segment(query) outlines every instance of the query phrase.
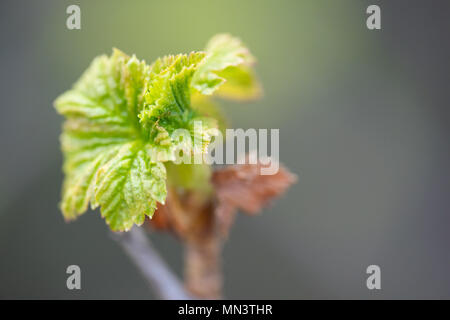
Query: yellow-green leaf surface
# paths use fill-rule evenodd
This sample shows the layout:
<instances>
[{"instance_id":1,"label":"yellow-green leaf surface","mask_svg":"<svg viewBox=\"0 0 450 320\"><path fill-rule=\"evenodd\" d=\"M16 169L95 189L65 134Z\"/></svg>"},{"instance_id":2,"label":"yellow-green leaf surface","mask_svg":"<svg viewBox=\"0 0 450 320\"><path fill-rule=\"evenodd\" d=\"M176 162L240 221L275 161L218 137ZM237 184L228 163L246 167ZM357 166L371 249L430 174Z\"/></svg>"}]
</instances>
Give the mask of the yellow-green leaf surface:
<instances>
[{"instance_id":1,"label":"yellow-green leaf surface","mask_svg":"<svg viewBox=\"0 0 450 320\"><path fill-rule=\"evenodd\" d=\"M255 62L255 58L251 54L242 42L237 38L235 38L228 34L219 34L212 38L209 42L206 48L206 56L194 78L194 88L203 94L210 95L214 93L222 97L236 100L257 98L261 95L262 91L261 87L254 74L252 67Z\"/></svg>"},{"instance_id":2,"label":"yellow-green leaf surface","mask_svg":"<svg viewBox=\"0 0 450 320\"><path fill-rule=\"evenodd\" d=\"M134 224L141 225L146 216L152 216L158 202L164 203L166 196L166 169L164 162L173 162L180 147L185 150L187 142L173 137L176 129L186 129L193 143L189 156L204 153L208 144L212 140L211 132L219 126L224 127L223 116L209 97L199 98L201 94L211 95L215 91L218 96L235 99L245 99L256 95L255 90L259 85L250 66L254 59L239 40L228 35L218 35L211 40L205 51L162 57L150 65L116 49L111 56L101 56L96 58L71 89L56 99L55 108L65 119L61 141L64 158L63 168L65 175L60 206L65 218L71 220L84 213L90 204L92 208L100 207L100 212L113 231L128 231ZM196 179L210 179L202 171L194 170L187 176Z\"/></svg>"}]
</instances>

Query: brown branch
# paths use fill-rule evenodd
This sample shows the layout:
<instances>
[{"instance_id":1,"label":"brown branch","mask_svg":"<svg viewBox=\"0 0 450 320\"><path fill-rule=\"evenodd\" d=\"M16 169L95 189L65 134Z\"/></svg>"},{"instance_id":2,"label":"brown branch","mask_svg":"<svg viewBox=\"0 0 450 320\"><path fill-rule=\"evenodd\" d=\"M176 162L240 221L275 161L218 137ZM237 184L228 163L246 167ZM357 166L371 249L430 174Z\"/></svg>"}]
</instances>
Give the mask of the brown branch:
<instances>
[{"instance_id":1,"label":"brown branch","mask_svg":"<svg viewBox=\"0 0 450 320\"><path fill-rule=\"evenodd\" d=\"M261 175L261 169L264 165L260 163L242 165L228 166L214 172L211 181L214 190L213 194L206 196L197 190L178 190L170 187L165 205L159 204L153 219L147 220L150 227L162 231L169 231L176 235L183 243L185 247L185 284L190 293L202 298L220 298L223 280L221 268L221 254L222 244L226 237L238 210L253 215L259 212L273 200L282 194L296 181L296 177L281 165L278 172L273 175Z\"/></svg>"},{"instance_id":2,"label":"brown branch","mask_svg":"<svg viewBox=\"0 0 450 320\"><path fill-rule=\"evenodd\" d=\"M222 280L221 264L220 262L222 237L216 231L212 204L209 198L204 198L197 192L186 192L180 193L169 187L166 205L159 205L153 219L149 220L152 226L159 230L170 230L181 239L185 248L185 265L184 269L185 281L185 285L189 292L200 298L213 299L221 298Z\"/></svg>"},{"instance_id":3,"label":"brown branch","mask_svg":"<svg viewBox=\"0 0 450 320\"><path fill-rule=\"evenodd\" d=\"M221 254L222 240L217 236L212 236L200 241L193 241L185 243L185 284L187 289L192 293L199 297L207 299L218 299L222 298L222 287L223 279L221 267Z\"/></svg>"}]
</instances>

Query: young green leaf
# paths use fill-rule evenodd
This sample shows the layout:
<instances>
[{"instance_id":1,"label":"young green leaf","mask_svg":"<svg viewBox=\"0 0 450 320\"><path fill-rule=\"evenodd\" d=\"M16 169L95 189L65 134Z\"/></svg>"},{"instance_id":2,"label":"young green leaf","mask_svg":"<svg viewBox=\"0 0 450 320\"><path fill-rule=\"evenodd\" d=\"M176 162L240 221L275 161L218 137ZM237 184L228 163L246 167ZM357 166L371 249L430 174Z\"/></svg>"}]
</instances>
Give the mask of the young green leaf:
<instances>
[{"instance_id":1,"label":"young green leaf","mask_svg":"<svg viewBox=\"0 0 450 320\"><path fill-rule=\"evenodd\" d=\"M61 209L65 218L71 220L84 213L90 202L92 208L100 207L101 214L113 231L128 231L134 224L141 225L146 216L152 216L158 202L164 203L166 196L166 169L163 162L175 161L179 150L187 151L189 158L204 153L215 129L223 123L220 113L211 102L195 98L200 94L210 94L226 84L231 87L220 95L235 98L254 95L253 86L257 83L249 66L253 58L239 40L228 35L219 35L212 39L205 52L195 52L164 57L149 65L116 49L110 57L104 56L97 57L72 88L56 99L55 109L66 118L61 139L64 161L63 169L65 174L62 193ZM200 179L208 179L203 170L194 170L186 176L196 179L196 172L202 172ZM179 139L178 129L184 129L189 139Z\"/></svg>"},{"instance_id":2,"label":"young green leaf","mask_svg":"<svg viewBox=\"0 0 450 320\"><path fill-rule=\"evenodd\" d=\"M202 64L195 75L193 87L203 94L210 95L217 90L216 94L224 98L235 99L250 99L259 97L262 93L261 87L255 76L251 67L254 63L255 59L241 41L237 38L235 38L228 34L219 34L212 38L209 42L206 48L206 56Z\"/></svg>"}]
</instances>

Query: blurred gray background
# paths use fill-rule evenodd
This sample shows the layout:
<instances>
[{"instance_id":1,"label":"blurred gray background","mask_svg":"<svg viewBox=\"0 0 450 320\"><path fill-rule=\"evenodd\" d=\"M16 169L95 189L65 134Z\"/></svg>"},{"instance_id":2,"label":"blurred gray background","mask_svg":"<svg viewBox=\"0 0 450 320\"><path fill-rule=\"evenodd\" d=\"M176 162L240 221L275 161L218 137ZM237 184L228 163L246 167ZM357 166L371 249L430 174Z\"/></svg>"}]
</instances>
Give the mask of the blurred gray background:
<instances>
[{"instance_id":1,"label":"blurred gray background","mask_svg":"<svg viewBox=\"0 0 450 320\"><path fill-rule=\"evenodd\" d=\"M69 88L96 55L110 53L113 46L149 62L161 55L202 49L209 38L217 32L229 32L242 38L258 59L257 72L265 88L265 96L261 101L239 104L223 103L236 128L280 128L281 161L299 176L298 184L257 218L240 215L224 249L225 294L227 298L313 299L450 298L450 227L449 112L450 1L359 1L268 1L22 1L1 1L0 8L0 145L0 298L127 299L154 298L143 279L122 251L109 237L108 229L98 212L88 212L73 223L65 224L57 206L60 194L62 158L58 141L62 120L51 107L55 97ZM169 235L154 234L150 237L172 268L182 275L182 247ZM382 31L369 31L366 27L366 9L369 4L379 4L382 11ZM82 271L82 291L66 290L66 266L78 264ZM71 4L81 5L82 30L66 30L66 7ZM372 264L381 266L382 290L369 291L366 287L366 267Z\"/></svg>"}]
</instances>

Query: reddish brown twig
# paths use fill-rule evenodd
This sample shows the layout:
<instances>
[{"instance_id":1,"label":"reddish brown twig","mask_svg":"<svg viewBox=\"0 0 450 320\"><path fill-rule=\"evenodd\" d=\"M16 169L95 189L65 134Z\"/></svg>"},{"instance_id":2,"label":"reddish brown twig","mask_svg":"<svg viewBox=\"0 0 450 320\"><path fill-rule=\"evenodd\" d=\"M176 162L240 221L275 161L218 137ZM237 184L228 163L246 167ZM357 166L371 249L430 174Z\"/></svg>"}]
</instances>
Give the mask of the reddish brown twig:
<instances>
[{"instance_id":1,"label":"reddish brown twig","mask_svg":"<svg viewBox=\"0 0 450 320\"><path fill-rule=\"evenodd\" d=\"M253 215L257 213L273 199L277 197L296 181L296 177L283 167L274 175L260 175L262 164L254 164L236 165L223 168L214 172L211 181L214 188L213 196L207 197L197 191L185 191L181 192L174 189L169 189L166 205L159 205L154 217L149 223L152 228L171 232L181 239L185 245L185 286L193 294L202 298L220 298L222 294L221 249L238 209Z\"/></svg>"}]
</instances>

